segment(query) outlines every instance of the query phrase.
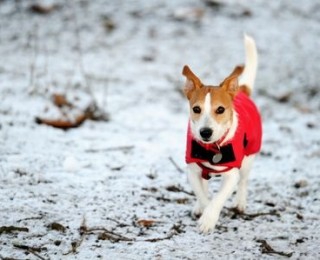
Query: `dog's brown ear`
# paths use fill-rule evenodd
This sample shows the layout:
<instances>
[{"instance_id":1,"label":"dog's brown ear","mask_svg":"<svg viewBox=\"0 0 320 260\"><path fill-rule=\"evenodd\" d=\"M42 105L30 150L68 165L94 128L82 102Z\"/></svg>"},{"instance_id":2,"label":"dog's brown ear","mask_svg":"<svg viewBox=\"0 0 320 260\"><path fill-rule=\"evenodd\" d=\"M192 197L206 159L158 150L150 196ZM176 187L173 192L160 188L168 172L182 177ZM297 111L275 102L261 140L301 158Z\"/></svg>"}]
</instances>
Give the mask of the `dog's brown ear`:
<instances>
[{"instance_id":1,"label":"dog's brown ear","mask_svg":"<svg viewBox=\"0 0 320 260\"><path fill-rule=\"evenodd\" d=\"M236 95L239 90L238 77L237 75L232 75L234 76L230 76L223 81L220 86L223 88L233 97Z\"/></svg>"},{"instance_id":2,"label":"dog's brown ear","mask_svg":"<svg viewBox=\"0 0 320 260\"><path fill-rule=\"evenodd\" d=\"M233 97L239 91L238 78L242 73L244 69L244 66L242 65L237 65L232 72L220 85L222 88L226 88L224 89L229 92L229 94Z\"/></svg>"},{"instance_id":3,"label":"dog's brown ear","mask_svg":"<svg viewBox=\"0 0 320 260\"><path fill-rule=\"evenodd\" d=\"M236 66L232 73L227 77L229 78L235 76L239 77L242 73L244 69L244 66L243 65L239 65L237 66ZM240 91L247 95L248 96L252 95L251 94L251 89L246 85L240 85L239 87L239 91Z\"/></svg>"},{"instance_id":4,"label":"dog's brown ear","mask_svg":"<svg viewBox=\"0 0 320 260\"><path fill-rule=\"evenodd\" d=\"M186 64L183 68L182 74L187 78L183 91L187 98L189 99L190 97L191 92L196 89L201 87L202 85L202 84L200 80L191 70Z\"/></svg>"},{"instance_id":5,"label":"dog's brown ear","mask_svg":"<svg viewBox=\"0 0 320 260\"><path fill-rule=\"evenodd\" d=\"M244 65L239 65L237 66L236 66L232 72L227 78L227 79L231 77L235 76L239 77L242 73L244 69Z\"/></svg>"}]
</instances>

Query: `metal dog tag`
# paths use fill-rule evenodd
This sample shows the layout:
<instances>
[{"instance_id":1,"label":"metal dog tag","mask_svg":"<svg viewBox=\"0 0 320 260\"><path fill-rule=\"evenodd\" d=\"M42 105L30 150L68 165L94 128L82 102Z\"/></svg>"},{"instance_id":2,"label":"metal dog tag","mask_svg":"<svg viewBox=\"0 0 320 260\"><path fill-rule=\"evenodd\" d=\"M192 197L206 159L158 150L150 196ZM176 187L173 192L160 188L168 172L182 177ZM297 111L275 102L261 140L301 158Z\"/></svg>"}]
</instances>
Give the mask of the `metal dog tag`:
<instances>
[{"instance_id":1,"label":"metal dog tag","mask_svg":"<svg viewBox=\"0 0 320 260\"><path fill-rule=\"evenodd\" d=\"M218 153L214 155L212 159L213 163L217 163L221 161L222 157L222 154L220 153Z\"/></svg>"}]
</instances>

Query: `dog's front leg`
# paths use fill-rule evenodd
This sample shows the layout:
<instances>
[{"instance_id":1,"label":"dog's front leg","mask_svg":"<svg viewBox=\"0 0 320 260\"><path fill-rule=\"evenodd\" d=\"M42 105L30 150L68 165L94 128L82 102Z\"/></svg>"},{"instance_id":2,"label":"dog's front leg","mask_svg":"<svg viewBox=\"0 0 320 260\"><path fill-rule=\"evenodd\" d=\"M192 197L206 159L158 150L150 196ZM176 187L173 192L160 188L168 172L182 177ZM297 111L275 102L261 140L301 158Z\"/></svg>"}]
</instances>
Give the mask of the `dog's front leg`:
<instances>
[{"instance_id":1,"label":"dog's front leg","mask_svg":"<svg viewBox=\"0 0 320 260\"><path fill-rule=\"evenodd\" d=\"M195 217L200 216L205 208L209 203L210 201L208 198L208 181L203 179L201 175L201 168L194 163L192 163L188 165L188 178L192 188L196 196L197 200L192 212L192 216Z\"/></svg>"},{"instance_id":2,"label":"dog's front leg","mask_svg":"<svg viewBox=\"0 0 320 260\"><path fill-rule=\"evenodd\" d=\"M206 233L214 229L220 215L222 208L227 200L235 189L236 186L239 179L239 169L234 168L227 172L222 174L222 183L220 189L216 195L208 205L205 209L199 221L200 231Z\"/></svg>"}]
</instances>

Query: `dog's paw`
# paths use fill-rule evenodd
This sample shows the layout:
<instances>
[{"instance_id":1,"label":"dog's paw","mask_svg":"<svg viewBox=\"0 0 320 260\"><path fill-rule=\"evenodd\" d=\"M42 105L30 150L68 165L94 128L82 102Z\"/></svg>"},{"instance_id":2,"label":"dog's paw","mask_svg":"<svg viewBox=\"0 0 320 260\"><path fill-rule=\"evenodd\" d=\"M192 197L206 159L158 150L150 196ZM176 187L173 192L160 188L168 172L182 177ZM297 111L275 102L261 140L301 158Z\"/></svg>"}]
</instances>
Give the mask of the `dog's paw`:
<instances>
[{"instance_id":1,"label":"dog's paw","mask_svg":"<svg viewBox=\"0 0 320 260\"><path fill-rule=\"evenodd\" d=\"M199 219L203 213L205 209L209 204L210 202L209 200L205 201L205 204L200 203L199 199L198 201L197 199L195 206L193 207L192 214L192 218L195 219Z\"/></svg>"},{"instance_id":2,"label":"dog's paw","mask_svg":"<svg viewBox=\"0 0 320 260\"><path fill-rule=\"evenodd\" d=\"M200 219L199 220L199 227L201 232L203 233L207 233L214 230L215 227L219 217L219 214L212 209L213 208L209 206L207 207L206 207Z\"/></svg>"},{"instance_id":3,"label":"dog's paw","mask_svg":"<svg viewBox=\"0 0 320 260\"><path fill-rule=\"evenodd\" d=\"M234 211L235 211L239 214L243 214L245 210L245 206L239 205L238 205L234 207Z\"/></svg>"},{"instance_id":4,"label":"dog's paw","mask_svg":"<svg viewBox=\"0 0 320 260\"><path fill-rule=\"evenodd\" d=\"M234 208L236 208L238 212L244 212L247 204L247 200L246 197L245 192L244 192L240 190L240 191L237 192L234 205Z\"/></svg>"},{"instance_id":5,"label":"dog's paw","mask_svg":"<svg viewBox=\"0 0 320 260\"><path fill-rule=\"evenodd\" d=\"M235 204L234 208L240 213L243 213L245 211L246 205L246 200L239 200L239 198Z\"/></svg>"},{"instance_id":6,"label":"dog's paw","mask_svg":"<svg viewBox=\"0 0 320 260\"><path fill-rule=\"evenodd\" d=\"M192 210L192 213L191 214L193 219L197 219L200 218L203 212L205 207L201 206L200 202L198 200Z\"/></svg>"}]
</instances>

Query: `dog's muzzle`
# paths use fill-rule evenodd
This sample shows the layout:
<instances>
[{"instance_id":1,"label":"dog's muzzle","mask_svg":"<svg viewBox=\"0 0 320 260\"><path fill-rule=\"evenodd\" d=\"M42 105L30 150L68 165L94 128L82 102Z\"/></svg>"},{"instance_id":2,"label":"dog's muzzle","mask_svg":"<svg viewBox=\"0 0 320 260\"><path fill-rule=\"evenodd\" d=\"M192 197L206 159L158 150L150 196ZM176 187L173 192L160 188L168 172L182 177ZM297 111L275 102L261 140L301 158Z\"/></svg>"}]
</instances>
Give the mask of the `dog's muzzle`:
<instances>
[{"instance_id":1,"label":"dog's muzzle","mask_svg":"<svg viewBox=\"0 0 320 260\"><path fill-rule=\"evenodd\" d=\"M211 128L205 127L203 128L201 128L200 131L200 135L204 141L209 141L213 133L213 130Z\"/></svg>"}]
</instances>

